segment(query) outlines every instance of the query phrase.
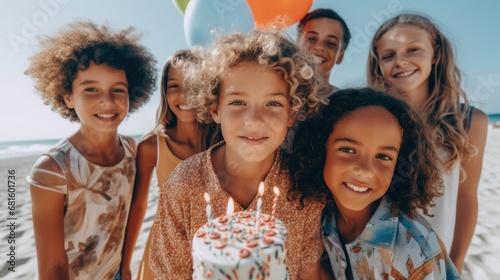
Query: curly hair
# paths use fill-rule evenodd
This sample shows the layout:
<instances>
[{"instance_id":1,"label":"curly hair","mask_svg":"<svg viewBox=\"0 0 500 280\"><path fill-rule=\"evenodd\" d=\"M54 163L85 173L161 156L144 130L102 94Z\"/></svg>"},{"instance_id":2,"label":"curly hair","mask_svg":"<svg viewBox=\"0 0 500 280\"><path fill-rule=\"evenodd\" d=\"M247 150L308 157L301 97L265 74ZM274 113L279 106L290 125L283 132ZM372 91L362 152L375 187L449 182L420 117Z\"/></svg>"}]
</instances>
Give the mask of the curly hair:
<instances>
[{"instance_id":1,"label":"curly hair","mask_svg":"<svg viewBox=\"0 0 500 280\"><path fill-rule=\"evenodd\" d=\"M412 111L405 102L397 98L370 88L341 90L329 97L330 104L323 107L319 115L300 124L293 142L293 152L287 160L292 180L292 186L288 194L290 199L299 199L301 203L308 197L321 201L327 200L327 206L335 208L333 197L323 178L323 169L326 159L326 146L328 137L334 130L337 123L356 110L368 106L378 106L383 108L394 115L403 131L401 148L396 163L394 174L389 188L386 194L392 199L391 211L395 216L399 210L414 218L417 208L421 208L425 214L429 215L427 207L434 205L433 198L441 194L442 182L437 164L438 159L433 146L433 142L429 140L428 131L418 115Z\"/></svg>"},{"instance_id":2,"label":"curly hair","mask_svg":"<svg viewBox=\"0 0 500 280\"><path fill-rule=\"evenodd\" d=\"M210 109L218 100L221 84L229 72L230 68L242 62L255 62L267 69L271 69L279 73L288 86L292 106L291 113L294 118L302 121L318 112L318 104L325 103L326 99L320 91L321 78L319 72L315 68L314 58L304 50L295 44L281 32L277 30L266 31L254 30L247 34L237 33L222 35L207 48L196 48L192 51L201 53L204 62L198 67L185 72L185 83L190 105L198 109L198 119L203 122L213 122Z\"/></svg>"},{"instance_id":3,"label":"curly hair","mask_svg":"<svg viewBox=\"0 0 500 280\"><path fill-rule=\"evenodd\" d=\"M46 105L50 105L52 109L71 121L79 121L74 109L67 108L63 97L72 94L72 82L76 77L77 73L88 68L90 62L107 65L113 68L125 71L129 86L129 113L133 112L145 103L150 97L156 87L156 61L150 52L145 47L138 44L139 36L134 33L134 28L130 27L118 32L112 32L107 25L99 26L90 21L77 21L70 24L51 37L40 38L40 50L31 57L31 63L25 73L33 78L35 87L40 94Z\"/></svg>"},{"instance_id":4,"label":"curly hair","mask_svg":"<svg viewBox=\"0 0 500 280\"><path fill-rule=\"evenodd\" d=\"M169 71L172 67L176 69L181 73L192 67L197 67L200 62L200 57L196 55L190 50L185 50L180 50L171 55L166 61L162 70L161 85L161 101L156 114L156 125L154 130L149 134L165 134L167 128L171 128L177 126L177 117L168 105L167 90L167 85L169 77ZM220 132L220 127L217 123L203 124L199 123L198 128L204 141L202 143L202 149L204 150L216 143L222 140L222 136Z\"/></svg>"},{"instance_id":5,"label":"curly hair","mask_svg":"<svg viewBox=\"0 0 500 280\"><path fill-rule=\"evenodd\" d=\"M421 110L422 116L429 124L437 145L448 151L449 155L448 159L443 163L445 168L449 170L457 160L467 160L474 152L474 148L469 145L467 131L465 123L470 107L465 93L461 87L461 74L455 62L454 53L451 43L433 22L425 16L414 14L402 14L388 20L379 27L372 40L368 61L368 85L384 89L391 89L382 76L377 48L379 41L384 34L394 27L400 25L411 25L426 31L437 55L437 60L433 67L429 76L429 91L430 95L426 103ZM465 110L461 110L461 102L465 103Z\"/></svg>"}]
</instances>

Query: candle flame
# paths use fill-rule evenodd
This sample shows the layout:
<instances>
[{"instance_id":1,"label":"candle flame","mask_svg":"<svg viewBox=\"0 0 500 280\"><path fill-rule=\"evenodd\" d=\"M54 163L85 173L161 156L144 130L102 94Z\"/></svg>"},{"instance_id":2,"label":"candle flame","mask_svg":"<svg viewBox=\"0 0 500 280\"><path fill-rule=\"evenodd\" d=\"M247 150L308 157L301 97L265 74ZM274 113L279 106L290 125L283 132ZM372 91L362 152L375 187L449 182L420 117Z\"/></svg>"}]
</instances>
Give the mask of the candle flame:
<instances>
[{"instance_id":1,"label":"candle flame","mask_svg":"<svg viewBox=\"0 0 500 280\"><path fill-rule=\"evenodd\" d=\"M263 196L264 188L264 184L262 181L259 185L258 192L258 196L261 197Z\"/></svg>"},{"instance_id":2,"label":"candle flame","mask_svg":"<svg viewBox=\"0 0 500 280\"><path fill-rule=\"evenodd\" d=\"M227 211L227 213L225 214L229 215L233 213L234 211L234 203L232 198L230 198L228 202Z\"/></svg>"},{"instance_id":3,"label":"candle flame","mask_svg":"<svg viewBox=\"0 0 500 280\"><path fill-rule=\"evenodd\" d=\"M280 195L279 189L276 187L274 187L273 190L275 195L278 196Z\"/></svg>"},{"instance_id":4,"label":"candle flame","mask_svg":"<svg viewBox=\"0 0 500 280\"><path fill-rule=\"evenodd\" d=\"M204 193L204 197L207 204L211 203L210 202L210 195L209 197L208 193Z\"/></svg>"}]
</instances>

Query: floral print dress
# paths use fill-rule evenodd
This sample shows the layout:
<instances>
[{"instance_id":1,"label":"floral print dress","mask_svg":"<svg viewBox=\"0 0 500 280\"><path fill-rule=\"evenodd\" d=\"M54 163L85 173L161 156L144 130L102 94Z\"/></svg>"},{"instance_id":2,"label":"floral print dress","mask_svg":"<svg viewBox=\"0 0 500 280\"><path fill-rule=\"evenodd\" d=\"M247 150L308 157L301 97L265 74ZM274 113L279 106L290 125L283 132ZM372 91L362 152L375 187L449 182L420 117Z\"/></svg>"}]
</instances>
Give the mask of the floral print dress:
<instances>
[{"instance_id":1,"label":"floral print dress","mask_svg":"<svg viewBox=\"0 0 500 280\"><path fill-rule=\"evenodd\" d=\"M36 170L37 174L62 178L66 181L66 185L56 186L45 186L38 182L37 178L30 177L26 178L31 185L52 191L65 194L65 213L64 220L65 238L64 242L69 266L70 279L112 279L119 269L126 225L129 212L135 175L135 151L133 142L130 138L120 135L120 140L125 151L125 156L120 162L113 166L100 166L87 161L66 138L61 141L45 155L52 157L62 169L63 175L46 170Z\"/></svg>"}]
</instances>

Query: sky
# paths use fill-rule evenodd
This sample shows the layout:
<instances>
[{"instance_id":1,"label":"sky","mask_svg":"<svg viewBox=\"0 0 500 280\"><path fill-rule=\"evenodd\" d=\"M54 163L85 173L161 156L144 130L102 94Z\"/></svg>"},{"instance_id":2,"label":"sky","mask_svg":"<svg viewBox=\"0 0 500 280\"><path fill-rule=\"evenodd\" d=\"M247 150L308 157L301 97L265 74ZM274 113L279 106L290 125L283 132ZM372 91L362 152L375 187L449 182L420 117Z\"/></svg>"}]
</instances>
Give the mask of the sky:
<instances>
[{"instance_id":1,"label":"sky","mask_svg":"<svg viewBox=\"0 0 500 280\"><path fill-rule=\"evenodd\" d=\"M174 7L173 0L127 1L111 0L107 1L41 0L37 1L1 1L0 6L0 141L9 141L43 139L55 139L68 136L78 129L78 123L72 123L52 111L35 92L32 81L24 72L28 66L29 59L38 48L37 36L51 35L65 25L75 20L89 19L99 24L107 23L115 30L133 26L142 34L141 43L149 49L157 60L158 77L165 61L173 52L188 47L184 33L184 16ZM345 19L351 31L352 39L341 65L336 65L331 74L330 82L341 88L352 86L364 86L366 79L366 63L370 41L376 29L385 20L402 12L415 12L429 16L440 28L451 41L455 49L458 66L462 72L465 90L474 105L489 114L500 114L500 37L497 30L500 25L500 0L483 0L480 5L471 1L443 0L439 1L427 0L314 0L312 8L332 8ZM131 115L120 125L119 132L128 135L137 135L146 133L154 127L155 115L160 99L158 79L156 91L147 104ZM295 25L286 30L292 38L296 37ZM231 4L234 0L214 0Z\"/></svg>"}]
</instances>

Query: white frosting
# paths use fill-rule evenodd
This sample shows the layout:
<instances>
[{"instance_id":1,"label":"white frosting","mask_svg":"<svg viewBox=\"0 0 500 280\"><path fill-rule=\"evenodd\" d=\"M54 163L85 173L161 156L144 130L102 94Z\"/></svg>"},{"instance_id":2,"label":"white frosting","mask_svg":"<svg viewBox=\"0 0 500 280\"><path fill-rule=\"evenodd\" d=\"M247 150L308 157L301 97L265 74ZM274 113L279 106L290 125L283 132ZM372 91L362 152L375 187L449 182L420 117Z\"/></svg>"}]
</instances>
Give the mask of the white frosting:
<instances>
[{"instance_id":1,"label":"white frosting","mask_svg":"<svg viewBox=\"0 0 500 280\"><path fill-rule=\"evenodd\" d=\"M273 224L269 215L261 214L261 222L257 232L255 224L255 212L239 212L229 216L232 218L233 236L229 241L228 223L227 216L213 220L212 236L207 223L193 237L192 253L193 257L193 279L208 279L212 280L219 279L288 279L286 268L286 251L285 237L287 233L284 223L276 218Z\"/></svg>"}]
</instances>

